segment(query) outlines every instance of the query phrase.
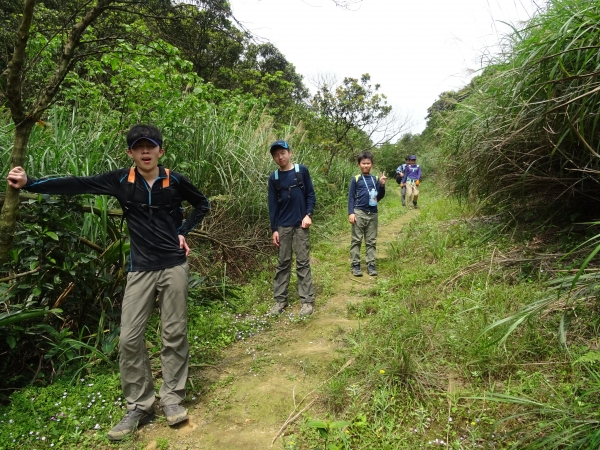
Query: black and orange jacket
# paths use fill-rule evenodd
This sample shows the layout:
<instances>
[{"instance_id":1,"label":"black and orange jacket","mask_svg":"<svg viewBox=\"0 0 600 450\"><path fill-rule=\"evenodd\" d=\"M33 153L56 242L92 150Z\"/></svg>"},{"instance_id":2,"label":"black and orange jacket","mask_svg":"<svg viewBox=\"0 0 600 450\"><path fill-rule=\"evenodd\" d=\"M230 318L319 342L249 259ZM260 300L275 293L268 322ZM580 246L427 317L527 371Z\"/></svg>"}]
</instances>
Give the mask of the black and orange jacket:
<instances>
[{"instance_id":1,"label":"black and orange jacket","mask_svg":"<svg viewBox=\"0 0 600 450\"><path fill-rule=\"evenodd\" d=\"M131 169L121 169L89 177L66 177L42 179L37 180L29 177L24 189L34 193L72 195L77 194L87 194L110 195L116 197L126 215L126 219L130 235L130 255L129 270L134 272L159 270L183 264L186 260L185 250L179 248L179 235L185 235L199 224L210 209L209 201L189 180L179 173L171 171L169 177L163 166L159 166L159 176L151 188L137 170L132 190L128 185L128 176ZM186 221L181 224L179 211L183 200L191 204L194 209ZM163 186L162 179L169 179L169 193Z\"/></svg>"}]
</instances>

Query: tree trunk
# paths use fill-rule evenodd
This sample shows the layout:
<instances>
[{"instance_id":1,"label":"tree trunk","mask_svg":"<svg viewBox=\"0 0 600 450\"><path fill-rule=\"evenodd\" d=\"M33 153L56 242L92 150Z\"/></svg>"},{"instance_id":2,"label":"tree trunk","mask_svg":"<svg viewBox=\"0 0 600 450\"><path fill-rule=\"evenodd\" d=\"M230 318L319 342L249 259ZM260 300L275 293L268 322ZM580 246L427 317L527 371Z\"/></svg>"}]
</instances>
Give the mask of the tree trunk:
<instances>
[{"instance_id":1,"label":"tree trunk","mask_svg":"<svg viewBox=\"0 0 600 450\"><path fill-rule=\"evenodd\" d=\"M0 266L8 260L9 252L12 246L16 224L16 220L17 210L20 202L19 195L19 190L7 186L6 194L0 215ZM14 146L11 155L10 167L22 166L25 164L27 147L28 141L35 123L32 119L27 119L15 128Z\"/></svg>"}]
</instances>

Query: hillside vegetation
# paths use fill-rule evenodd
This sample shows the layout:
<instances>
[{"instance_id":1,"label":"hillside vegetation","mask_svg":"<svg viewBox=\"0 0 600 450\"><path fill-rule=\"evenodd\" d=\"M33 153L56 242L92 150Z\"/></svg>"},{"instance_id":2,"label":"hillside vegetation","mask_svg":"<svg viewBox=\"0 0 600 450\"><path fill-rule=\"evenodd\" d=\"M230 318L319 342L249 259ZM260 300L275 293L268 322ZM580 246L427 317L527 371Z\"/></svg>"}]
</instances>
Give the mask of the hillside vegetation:
<instances>
[{"instance_id":1,"label":"hillside vegetation","mask_svg":"<svg viewBox=\"0 0 600 450\"><path fill-rule=\"evenodd\" d=\"M268 231L266 180L274 165L267 148L276 138L289 140L296 160L310 167L318 201L311 237L314 257L347 260L347 249L338 237L348 227L346 214L347 182L356 170L354 157L360 150L373 149L377 169L392 173L408 154L417 154L424 173L418 213L381 253L377 283L365 291L360 302L348 303L343 314L360 321L359 329L335 337L344 347L313 407L287 428L281 444L285 449L550 448L594 449L600 447L599 396L599 205L600 0L552 0L529 21L504 38L501 51L469 85L456 92L444 92L429 109L427 128L420 135L406 134L394 142L398 129L380 143L369 138L379 125L388 127L391 109L369 75L321 85L312 98L292 64L271 44L257 45L249 34L237 28L226 1L168 2L105 1L113 6L83 33L85 37L54 97L43 109L36 106L62 56L64 38L90 2L71 0L62 4L38 1L23 58L34 69L22 77L20 108L15 107L14 78L7 77L24 14L18 2L0 2L6 25L0 34L3 47L0 107L0 166L4 175L19 157L31 176L88 175L129 165L123 135L134 122L152 122L164 131L166 153L162 164L187 175L211 200L212 213L191 236L189 326L192 366L216 365L232 343L251 338L272 325L265 315L270 306L274 254ZM119 321L128 245L118 206L112 198L22 195L14 203L7 189L0 221L11 248L0 257L0 448L102 448L108 444L103 433L123 414L117 365ZM380 216L384 224L403 212L392 176ZM153 316L145 338L159 379L160 324ZM209 391L192 375L189 403ZM25 121L31 126L25 144L19 140ZM323 288L319 302L332 294ZM188 43L201 42L200 51Z\"/></svg>"}]
</instances>

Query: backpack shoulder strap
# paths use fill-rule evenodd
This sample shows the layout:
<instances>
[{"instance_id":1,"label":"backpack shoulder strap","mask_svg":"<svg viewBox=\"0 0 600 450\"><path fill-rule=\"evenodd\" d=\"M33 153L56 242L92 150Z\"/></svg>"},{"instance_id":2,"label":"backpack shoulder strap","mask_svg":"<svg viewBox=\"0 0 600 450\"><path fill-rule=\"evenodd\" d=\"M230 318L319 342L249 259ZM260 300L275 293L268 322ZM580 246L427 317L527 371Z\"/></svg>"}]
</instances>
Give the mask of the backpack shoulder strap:
<instances>
[{"instance_id":1,"label":"backpack shoulder strap","mask_svg":"<svg viewBox=\"0 0 600 450\"><path fill-rule=\"evenodd\" d=\"M170 209L172 202L171 192L170 185L170 169L165 168L166 176L162 181L162 189L164 190L164 194L165 206Z\"/></svg>"},{"instance_id":2,"label":"backpack shoulder strap","mask_svg":"<svg viewBox=\"0 0 600 450\"><path fill-rule=\"evenodd\" d=\"M358 182L361 175L359 174L355 176L355 181Z\"/></svg>"},{"instance_id":3,"label":"backpack shoulder strap","mask_svg":"<svg viewBox=\"0 0 600 450\"><path fill-rule=\"evenodd\" d=\"M129 172L127 179L127 198L126 202L127 208L124 215L126 215L128 211L129 207L133 201L134 194L135 190L135 180L136 178L135 167L130 167Z\"/></svg>"},{"instance_id":4,"label":"backpack shoulder strap","mask_svg":"<svg viewBox=\"0 0 600 450\"><path fill-rule=\"evenodd\" d=\"M304 190L304 186L303 181L302 174L300 173L299 164L294 164L295 175L297 184L302 190Z\"/></svg>"},{"instance_id":5,"label":"backpack shoulder strap","mask_svg":"<svg viewBox=\"0 0 600 450\"><path fill-rule=\"evenodd\" d=\"M274 173L274 177L275 187L278 194L279 196L279 192L281 189L279 177L279 171L277 168Z\"/></svg>"}]
</instances>

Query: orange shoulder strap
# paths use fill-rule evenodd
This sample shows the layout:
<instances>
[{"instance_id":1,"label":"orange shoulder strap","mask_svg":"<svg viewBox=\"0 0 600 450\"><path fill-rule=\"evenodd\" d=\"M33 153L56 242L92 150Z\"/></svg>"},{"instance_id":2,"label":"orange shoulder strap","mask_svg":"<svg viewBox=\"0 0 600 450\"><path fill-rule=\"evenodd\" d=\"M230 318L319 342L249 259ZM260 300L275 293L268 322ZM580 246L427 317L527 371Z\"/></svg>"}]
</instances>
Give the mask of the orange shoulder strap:
<instances>
[{"instance_id":1,"label":"orange shoulder strap","mask_svg":"<svg viewBox=\"0 0 600 450\"><path fill-rule=\"evenodd\" d=\"M170 171L169 169L165 169L166 175L167 175L162 181L162 187L167 189L170 185ZM129 171L129 173L127 181L130 183L135 183L135 179L136 177L135 172L135 168L131 167Z\"/></svg>"}]
</instances>

